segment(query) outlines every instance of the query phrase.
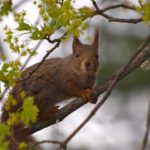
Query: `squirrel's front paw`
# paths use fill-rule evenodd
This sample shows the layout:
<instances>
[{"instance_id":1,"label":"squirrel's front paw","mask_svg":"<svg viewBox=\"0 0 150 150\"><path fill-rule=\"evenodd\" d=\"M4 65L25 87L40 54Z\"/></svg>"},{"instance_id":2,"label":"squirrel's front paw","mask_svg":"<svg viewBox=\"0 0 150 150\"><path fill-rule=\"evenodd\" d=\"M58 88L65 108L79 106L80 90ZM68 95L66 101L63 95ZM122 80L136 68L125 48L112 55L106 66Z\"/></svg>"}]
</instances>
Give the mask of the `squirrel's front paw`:
<instances>
[{"instance_id":1,"label":"squirrel's front paw","mask_svg":"<svg viewBox=\"0 0 150 150\"><path fill-rule=\"evenodd\" d=\"M91 89L84 89L82 92L81 98L82 97L86 102L95 103L96 103L96 97L94 97L94 94L93 94Z\"/></svg>"}]
</instances>

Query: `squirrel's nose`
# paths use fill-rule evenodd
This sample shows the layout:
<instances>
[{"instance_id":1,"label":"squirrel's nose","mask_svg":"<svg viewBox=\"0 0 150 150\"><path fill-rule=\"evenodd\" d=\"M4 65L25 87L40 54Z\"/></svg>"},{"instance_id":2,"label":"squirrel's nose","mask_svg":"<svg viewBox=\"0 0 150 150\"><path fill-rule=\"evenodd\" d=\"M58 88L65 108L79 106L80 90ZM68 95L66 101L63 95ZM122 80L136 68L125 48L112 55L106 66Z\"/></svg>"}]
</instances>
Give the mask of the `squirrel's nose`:
<instances>
[{"instance_id":1,"label":"squirrel's nose","mask_svg":"<svg viewBox=\"0 0 150 150\"><path fill-rule=\"evenodd\" d=\"M90 67L91 62L90 64L90 62L86 62L85 65L87 68Z\"/></svg>"},{"instance_id":2,"label":"squirrel's nose","mask_svg":"<svg viewBox=\"0 0 150 150\"><path fill-rule=\"evenodd\" d=\"M87 61L85 64L86 70L88 71L92 71L94 68L94 62L92 61Z\"/></svg>"},{"instance_id":3,"label":"squirrel's nose","mask_svg":"<svg viewBox=\"0 0 150 150\"><path fill-rule=\"evenodd\" d=\"M93 60L91 61L87 61L84 63L85 69L86 71L91 72L95 72L97 69L97 61Z\"/></svg>"}]
</instances>

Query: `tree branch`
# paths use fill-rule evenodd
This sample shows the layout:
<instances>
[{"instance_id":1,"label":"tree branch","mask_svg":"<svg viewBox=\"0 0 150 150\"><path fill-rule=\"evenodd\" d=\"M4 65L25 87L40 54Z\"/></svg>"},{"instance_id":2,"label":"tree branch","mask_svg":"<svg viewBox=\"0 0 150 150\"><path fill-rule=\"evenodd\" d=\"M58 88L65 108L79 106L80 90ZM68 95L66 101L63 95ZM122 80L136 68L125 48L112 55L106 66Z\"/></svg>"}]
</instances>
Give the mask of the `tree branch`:
<instances>
[{"instance_id":1,"label":"tree branch","mask_svg":"<svg viewBox=\"0 0 150 150\"><path fill-rule=\"evenodd\" d=\"M107 7L103 9L100 9L97 4L95 0L91 0L96 10L93 16L98 15L100 15L109 20L109 22L118 22L127 23L131 23L135 24L141 22L142 20L142 18L130 19L117 18L106 14L103 12L109 11L107 10L115 9L121 7L132 10L135 10L135 8L122 4L119 4L112 6Z\"/></svg>"},{"instance_id":2,"label":"tree branch","mask_svg":"<svg viewBox=\"0 0 150 150\"><path fill-rule=\"evenodd\" d=\"M29 150L33 150L36 149L37 146L41 144L49 143L52 144L56 144L61 145L63 143L60 141L48 140L44 140L42 141L36 142L33 144L31 144L31 146Z\"/></svg>"},{"instance_id":3,"label":"tree branch","mask_svg":"<svg viewBox=\"0 0 150 150\"><path fill-rule=\"evenodd\" d=\"M35 68L30 72L29 72L27 76L22 79L17 81L17 83L25 80L31 76L33 75L31 74L34 74L44 62L49 55L58 47L59 47L60 44L62 39L66 36L66 33L64 33L61 37L53 40L50 39L50 36L48 36L45 38L48 42L52 43L56 43L54 47L53 47L49 50L48 50L46 54L41 61L36 67L37 68Z\"/></svg>"},{"instance_id":4,"label":"tree branch","mask_svg":"<svg viewBox=\"0 0 150 150\"><path fill-rule=\"evenodd\" d=\"M100 10L103 12L114 9L122 7L123 8L131 10L135 10L135 8L133 7L128 6L124 4L118 4L110 6L109 6L103 9Z\"/></svg>"},{"instance_id":5,"label":"tree branch","mask_svg":"<svg viewBox=\"0 0 150 150\"><path fill-rule=\"evenodd\" d=\"M97 97L108 89L109 85L112 84L112 81L117 78L117 82L126 77L126 76L137 68L146 60L150 57L150 46L148 47L146 47L146 46L150 40L150 34L139 47L137 50L138 52L131 58L130 63L127 68L124 69L124 70L119 77L118 77L118 73L120 73L120 70L116 71L116 73L112 74L109 78L102 82L96 87L93 89L93 93L95 97ZM57 112L53 115L51 119L45 122L39 124L35 126L30 126L29 129L30 130L29 133L31 134L44 128L54 124L58 122L63 120L63 119L74 111L79 108L85 104L86 104L86 102L80 99L77 99L62 108Z\"/></svg>"},{"instance_id":6,"label":"tree branch","mask_svg":"<svg viewBox=\"0 0 150 150\"><path fill-rule=\"evenodd\" d=\"M96 14L98 14L108 19L110 23L111 22L115 22L126 23L131 23L136 24L140 22L142 22L142 18L130 19L126 19L113 17L104 13L100 11L96 12Z\"/></svg>"},{"instance_id":7,"label":"tree branch","mask_svg":"<svg viewBox=\"0 0 150 150\"><path fill-rule=\"evenodd\" d=\"M141 150L146 150L146 148L148 140L149 133L150 123L150 102L149 102L147 115L146 126L144 135L142 143L142 147Z\"/></svg>"},{"instance_id":8,"label":"tree branch","mask_svg":"<svg viewBox=\"0 0 150 150\"><path fill-rule=\"evenodd\" d=\"M46 36L45 38L48 42L52 43L52 44L57 42L61 42L61 40L67 35L66 31L61 37L51 40L50 36Z\"/></svg>"},{"instance_id":9,"label":"tree branch","mask_svg":"<svg viewBox=\"0 0 150 150\"><path fill-rule=\"evenodd\" d=\"M29 72L27 76L26 76L22 79L15 81L18 83L25 80L31 76L31 75L35 73L44 62L49 55L58 47L59 47L60 43L60 41L56 43L54 47L53 47L49 50L48 50L46 54L38 65L30 72Z\"/></svg>"}]
</instances>

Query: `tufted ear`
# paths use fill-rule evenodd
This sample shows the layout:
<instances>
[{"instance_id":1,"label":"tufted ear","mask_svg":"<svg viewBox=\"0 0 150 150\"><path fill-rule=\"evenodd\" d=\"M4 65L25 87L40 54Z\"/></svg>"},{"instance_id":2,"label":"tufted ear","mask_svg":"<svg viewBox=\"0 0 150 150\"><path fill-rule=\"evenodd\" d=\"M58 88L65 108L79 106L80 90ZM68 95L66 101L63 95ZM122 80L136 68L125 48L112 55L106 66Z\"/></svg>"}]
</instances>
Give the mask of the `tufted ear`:
<instances>
[{"instance_id":1,"label":"tufted ear","mask_svg":"<svg viewBox=\"0 0 150 150\"><path fill-rule=\"evenodd\" d=\"M94 39L92 45L96 51L97 49L98 51L99 41L99 31L97 27L95 30L95 34Z\"/></svg>"},{"instance_id":2,"label":"tufted ear","mask_svg":"<svg viewBox=\"0 0 150 150\"><path fill-rule=\"evenodd\" d=\"M73 49L74 54L77 50L78 48L79 50L79 48L82 44L79 40L79 39L75 37L74 36L73 41L72 47Z\"/></svg>"}]
</instances>

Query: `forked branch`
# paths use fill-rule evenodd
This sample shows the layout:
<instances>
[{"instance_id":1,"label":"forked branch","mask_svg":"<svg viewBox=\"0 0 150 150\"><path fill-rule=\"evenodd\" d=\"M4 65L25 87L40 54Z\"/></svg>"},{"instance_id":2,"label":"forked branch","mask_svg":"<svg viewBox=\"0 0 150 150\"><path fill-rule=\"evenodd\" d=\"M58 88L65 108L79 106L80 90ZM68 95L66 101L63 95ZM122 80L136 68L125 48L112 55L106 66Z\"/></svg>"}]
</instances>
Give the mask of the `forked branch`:
<instances>
[{"instance_id":1,"label":"forked branch","mask_svg":"<svg viewBox=\"0 0 150 150\"><path fill-rule=\"evenodd\" d=\"M112 6L107 7L103 9L100 9L97 4L95 0L91 0L93 4L93 6L94 6L96 10L94 14L94 16L97 15L103 16L105 18L109 20L109 22L115 22L130 23L135 24L141 22L142 22L142 18L136 18L130 19L118 18L111 16L105 13L107 11L114 9L119 8L121 7L129 10L133 10L136 11L134 7L131 7L123 4L119 4Z\"/></svg>"}]
</instances>

